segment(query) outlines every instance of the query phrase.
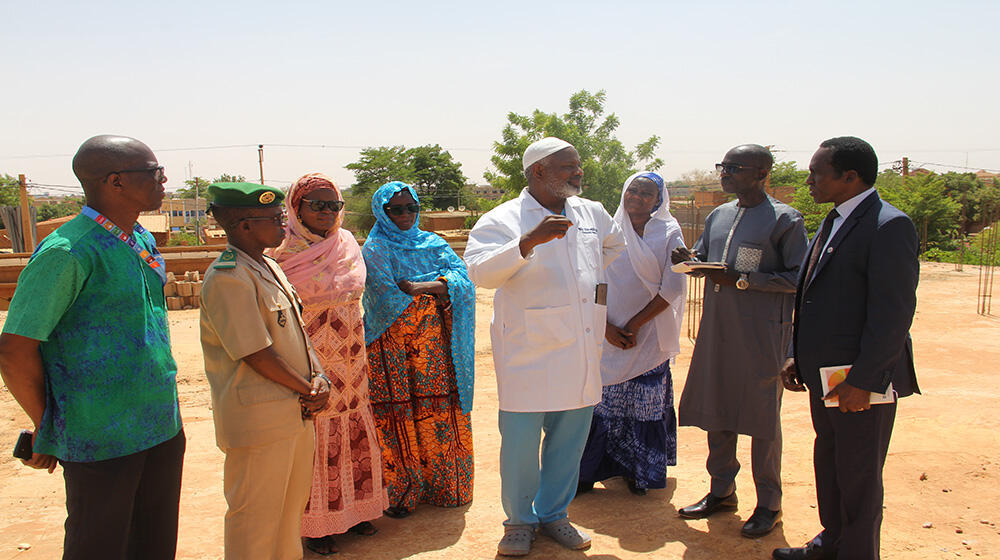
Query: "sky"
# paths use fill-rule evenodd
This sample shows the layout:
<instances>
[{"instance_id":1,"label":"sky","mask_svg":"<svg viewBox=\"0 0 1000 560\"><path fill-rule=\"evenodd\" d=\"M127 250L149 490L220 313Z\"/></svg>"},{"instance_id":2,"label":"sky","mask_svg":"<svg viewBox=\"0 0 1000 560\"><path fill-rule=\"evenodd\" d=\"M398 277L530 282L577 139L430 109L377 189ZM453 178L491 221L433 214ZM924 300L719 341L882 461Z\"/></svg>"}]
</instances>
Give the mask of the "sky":
<instances>
[{"instance_id":1,"label":"sky","mask_svg":"<svg viewBox=\"0 0 1000 560\"><path fill-rule=\"evenodd\" d=\"M0 90L0 173L27 175L36 194L80 190L70 168L71 156L85 139L102 132L134 136L152 147L168 176L167 190L178 189L190 175L212 178L228 172L259 181L258 144L264 144L264 182L283 187L307 172L323 171L345 187L354 181L346 166L367 146L438 144L451 152L471 182L481 183L509 113L567 112L569 96L580 90L607 92L606 110L621 119L616 135L629 149L656 134L662 174L670 180L694 169L709 170L730 147L744 143L774 144L778 159L805 164L822 139L851 134L870 141L884 165L903 157L936 171L1000 170L999 1L694 2L562 1L452 2L188 2L4 2L0 8L0 66L6 83Z\"/></svg>"}]
</instances>

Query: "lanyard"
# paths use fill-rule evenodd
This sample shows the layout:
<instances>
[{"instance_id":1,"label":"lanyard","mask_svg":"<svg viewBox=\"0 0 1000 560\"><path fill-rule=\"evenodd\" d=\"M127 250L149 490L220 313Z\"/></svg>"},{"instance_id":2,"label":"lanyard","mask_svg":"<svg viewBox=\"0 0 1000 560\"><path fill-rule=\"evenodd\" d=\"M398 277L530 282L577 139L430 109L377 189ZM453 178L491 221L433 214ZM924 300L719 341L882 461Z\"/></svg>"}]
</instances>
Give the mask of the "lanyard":
<instances>
[{"instance_id":1,"label":"lanyard","mask_svg":"<svg viewBox=\"0 0 1000 560\"><path fill-rule=\"evenodd\" d=\"M132 235L125 232L110 220L89 206L83 206L81 213L92 219L105 229L132 249L157 275L165 286L166 281L165 260L153 244L151 252L143 248ZM135 229L140 235L146 233L146 229L136 222Z\"/></svg>"}]
</instances>

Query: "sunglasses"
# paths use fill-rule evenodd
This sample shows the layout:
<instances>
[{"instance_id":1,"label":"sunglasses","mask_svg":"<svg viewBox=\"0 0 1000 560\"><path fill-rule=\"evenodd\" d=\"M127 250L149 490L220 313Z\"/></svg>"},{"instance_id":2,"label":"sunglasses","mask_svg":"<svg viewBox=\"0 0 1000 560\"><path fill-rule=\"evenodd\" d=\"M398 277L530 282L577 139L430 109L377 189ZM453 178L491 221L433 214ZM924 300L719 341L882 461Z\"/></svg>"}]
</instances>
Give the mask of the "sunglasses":
<instances>
[{"instance_id":1,"label":"sunglasses","mask_svg":"<svg viewBox=\"0 0 1000 560\"><path fill-rule=\"evenodd\" d=\"M239 221L261 221L270 222L274 225L283 226L286 222L286 215L283 213L277 215L271 216L253 216L240 218Z\"/></svg>"},{"instance_id":2,"label":"sunglasses","mask_svg":"<svg viewBox=\"0 0 1000 560\"><path fill-rule=\"evenodd\" d=\"M308 208L314 212L320 212L325 209L329 209L333 212L339 212L345 205L345 201L328 201L318 200L302 199L302 202L307 204Z\"/></svg>"},{"instance_id":3,"label":"sunglasses","mask_svg":"<svg viewBox=\"0 0 1000 560\"><path fill-rule=\"evenodd\" d=\"M400 216L407 212L415 214L419 213L420 207L419 203L410 203L403 205L384 205L383 208L386 213L393 216Z\"/></svg>"},{"instance_id":4,"label":"sunglasses","mask_svg":"<svg viewBox=\"0 0 1000 560\"><path fill-rule=\"evenodd\" d=\"M734 174L747 169L760 169L760 167L754 166L746 166L738 164L729 164L717 163L715 166L716 171L719 173L725 172L729 174Z\"/></svg>"},{"instance_id":5,"label":"sunglasses","mask_svg":"<svg viewBox=\"0 0 1000 560\"><path fill-rule=\"evenodd\" d=\"M160 183L164 182L166 179L163 166L155 166L155 167L139 169L130 169L113 171L108 173L105 177L105 179L113 174L132 173L146 172L153 174L156 181Z\"/></svg>"}]
</instances>

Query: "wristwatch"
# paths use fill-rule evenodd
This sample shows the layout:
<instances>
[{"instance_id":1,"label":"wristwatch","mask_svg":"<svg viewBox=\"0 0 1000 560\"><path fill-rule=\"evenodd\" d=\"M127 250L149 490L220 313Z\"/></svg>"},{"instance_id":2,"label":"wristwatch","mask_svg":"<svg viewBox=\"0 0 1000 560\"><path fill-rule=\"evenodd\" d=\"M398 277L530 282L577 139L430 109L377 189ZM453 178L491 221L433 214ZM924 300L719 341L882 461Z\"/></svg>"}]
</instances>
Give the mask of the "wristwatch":
<instances>
[{"instance_id":1,"label":"wristwatch","mask_svg":"<svg viewBox=\"0 0 1000 560\"><path fill-rule=\"evenodd\" d=\"M748 277L748 273L741 273L739 278L736 282L736 288L740 290L747 290L750 284Z\"/></svg>"}]
</instances>

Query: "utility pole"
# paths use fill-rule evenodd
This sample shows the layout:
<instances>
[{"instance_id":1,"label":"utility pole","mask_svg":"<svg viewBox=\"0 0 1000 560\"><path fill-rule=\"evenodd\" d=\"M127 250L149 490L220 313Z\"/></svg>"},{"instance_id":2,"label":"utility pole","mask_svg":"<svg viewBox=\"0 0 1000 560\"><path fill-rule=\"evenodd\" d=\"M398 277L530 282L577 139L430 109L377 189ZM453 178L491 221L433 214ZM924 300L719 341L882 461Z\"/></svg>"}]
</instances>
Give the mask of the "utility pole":
<instances>
[{"instance_id":1,"label":"utility pole","mask_svg":"<svg viewBox=\"0 0 1000 560\"><path fill-rule=\"evenodd\" d=\"M35 245L34 235L31 226L30 209L25 175L21 174L18 175L20 186L19 192L20 198L20 209L22 233L24 252L30 253L34 251Z\"/></svg>"},{"instance_id":2,"label":"utility pole","mask_svg":"<svg viewBox=\"0 0 1000 560\"><path fill-rule=\"evenodd\" d=\"M909 162L908 157L903 157L902 160L902 165L904 181L909 175Z\"/></svg>"},{"instance_id":3,"label":"utility pole","mask_svg":"<svg viewBox=\"0 0 1000 560\"><path fill-rule=\"evenodd\" d=\"M264 185L263 164L263 144L259 144L258 147L259 162L260 170L260 184Z\"/></svg>"},{"instance_id":4,"label":"utility pole","mask_svg":"<svg viewBox=\"0 0 1000 560\"><path fill-rule=\"evenodd\" d=\"M201 245L200 233L200 213L199 190L199 178L196 177L192 180L194 181L195 195L195 228L196 246Z\"/></svg>"}]
</instances>

